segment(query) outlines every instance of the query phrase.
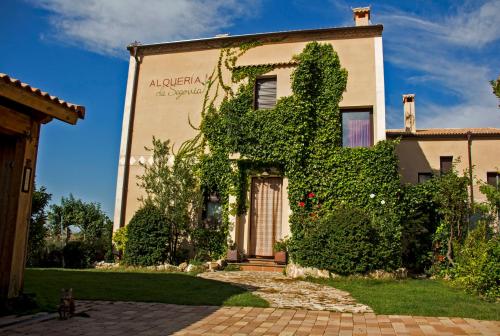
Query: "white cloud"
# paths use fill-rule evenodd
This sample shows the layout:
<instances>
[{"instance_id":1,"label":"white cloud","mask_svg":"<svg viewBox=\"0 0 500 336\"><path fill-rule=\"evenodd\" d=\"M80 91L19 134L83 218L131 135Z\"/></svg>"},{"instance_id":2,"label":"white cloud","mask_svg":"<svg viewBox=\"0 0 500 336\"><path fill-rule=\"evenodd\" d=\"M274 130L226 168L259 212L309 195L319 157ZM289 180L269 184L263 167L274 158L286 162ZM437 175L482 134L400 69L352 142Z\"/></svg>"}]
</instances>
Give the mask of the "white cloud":
<instances>
[{"instance_id":1,"label":"white cloud","mask_svg":"<svg viewBox=\"0 0 500 336\"><path fill-rule=\"evenodd\" d=\"M40 0L32 4L42 7L51 13L50 21L54 29L54 34L57 39L71 44L77 44L97 53L112 55L124 55L126 46L135 40L145 43L151 43L210 36L231 26L236 19L252 14L252 11L247 10L251 1L251 8L254 12L259 4L257 0L144 0L81 0L77 1L59 0Z\"/></svg>"},{"instance_id":2,"label":"white cloud","mask_svg":"<svg viewBox=\"0 0 500 336\"><path fill-rule=\"evenodd\" d=\"M471 12L462 7L457 9L455 15L447 16L438 16L434 15L430 18L418 16L389 7L383 7L377 19L385 24L385 59L397 67L408 71L413 74L405 80L406 84L414 85L417 95L417 124L418 128L455 127L500 127L500 113L497 100L493 94L488 82L497 76L500 69L500 59L491 55L500 53L500 1L487 1ZM401 119L388 115L388 126L402 127L400 123L394 124L395 121ZM389 113L402 113L402 108L399 104L398 107L388 107ZM433 96L438 98L418 98L419 90L426 93L425 97Z\"/></svg>"},{"instance_id":3,"label":"white cloud","mask_svg":"<svg viewBox=\"0 0 500 336\"><path fill-rule=\"evenodd\" d=\"M494 0L486 3L476 10L469 13L462 12L455 16L449 18L441 25L441 29L445 38L450 42L460 45L481 47L489 43L500 39L500 1Z\"/></svg>"}]
</instances>

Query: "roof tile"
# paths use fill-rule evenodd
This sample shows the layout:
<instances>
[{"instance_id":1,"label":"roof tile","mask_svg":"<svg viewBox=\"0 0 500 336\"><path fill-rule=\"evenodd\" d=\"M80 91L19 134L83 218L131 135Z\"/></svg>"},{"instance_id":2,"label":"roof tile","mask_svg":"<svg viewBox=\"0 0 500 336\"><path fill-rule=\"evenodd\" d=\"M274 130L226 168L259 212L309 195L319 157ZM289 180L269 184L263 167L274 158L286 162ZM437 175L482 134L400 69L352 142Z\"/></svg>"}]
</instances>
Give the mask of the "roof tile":
<instances>
[{"instance_id":1,"label":"roof tile","mask_svg":"<svg viewBox=\"0 0 500 336\"><path fill-rule=\"evenodd\" d=\"M11 85L22 89L33 94L41 97L56 104L60 105L72 111L77 113L79 118L83 119L85 115L85 107L80 105L73 104L60 99L56 96L52 96L48 93L40 90L40 89L32 87L28 84L24 83L17 79L11 77L4 73L0 73L0 79L6 83Z\"/></svg>"},{"instance_id":2,"label":"roof tile","mask_svg":"<svg viewBox=\"0 0 500 336\"><path fill-rule=\"evenodd\" d=\"M457 136L462 135L464 136L468 134L477 135L500 135L500 128L435 128L431 129L420 129L416 130L416 133L407 132L403 129L390 129L386 130L386 134L393 137L400 136L412 137L439 136Z\"/></svg>"}]
</instances>

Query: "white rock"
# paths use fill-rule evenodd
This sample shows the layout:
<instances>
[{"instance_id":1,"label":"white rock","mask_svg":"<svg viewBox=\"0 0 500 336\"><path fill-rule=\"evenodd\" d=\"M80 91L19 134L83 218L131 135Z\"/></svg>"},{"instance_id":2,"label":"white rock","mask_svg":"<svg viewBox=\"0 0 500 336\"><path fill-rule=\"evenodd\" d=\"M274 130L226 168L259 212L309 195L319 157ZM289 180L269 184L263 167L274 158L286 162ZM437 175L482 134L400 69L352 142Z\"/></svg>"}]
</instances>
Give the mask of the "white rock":
<instances>
[{"instance_id":1,"label":"white rock","mask_svg":"<svg viewBox=\"0 0 500 336\"><path fill-rule=\"evenodd\" d=\"M286 274L288 277L295 278L304 278L308 277L319 278L330 278L330 272L327 270L320 270L316 268L308 267L303 267L299 265L291 263L287 265L286 270Z\"/></svg>"},{"instance_id":2,"label":"white rock","mask_svg":"<svg viewBox=\"0 0 500 336\"><path fill-rule=\"evenodd\" d=\"M395 271L395 275L396 279L406 279L408 276L408 270L405 268L399 268Z\"/></svg>"},{"instance_id":3,"label":"white rock","mask_svg":"<svg viewBox=\"0 0 500 336\"><path fill-rule=\"evenodd\" d=\"M188 266L189 265L185 262L184 262L180 264L179 263L178 269L182 272L184 272Z\"/></svg>"},{"instance_id":4,"label":"white rock","mask_svg":"<svg viewBox=\"0 0 500 336\"><path fill-rule=\"evenodd\" d=\"M330 272L327 270L317 270L317 277L322 278L330 278Z\"/></svg>"}]
</instances>

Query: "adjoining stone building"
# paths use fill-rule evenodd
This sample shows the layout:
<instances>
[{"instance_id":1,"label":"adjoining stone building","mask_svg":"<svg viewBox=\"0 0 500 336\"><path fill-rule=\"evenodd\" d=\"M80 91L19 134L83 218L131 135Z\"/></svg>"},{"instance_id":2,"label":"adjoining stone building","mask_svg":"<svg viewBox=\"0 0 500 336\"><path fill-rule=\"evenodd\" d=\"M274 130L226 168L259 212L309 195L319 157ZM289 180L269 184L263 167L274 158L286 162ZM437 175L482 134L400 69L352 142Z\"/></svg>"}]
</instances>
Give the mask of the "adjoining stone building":
<instances>
[{"instance_id":1,"label":"adjoining stone building","mask_svg":"<svg viewBox=\"0 0 500 336\"><path fill-rule=\"evenodd\" d=\"M403 95L404 117L405 129L391 129L386 131L387 139L394 139L399 138L400 142L397 148L402 183L421 183L432 177L449 171L454 163L457 173L465 173L471 176L472 184L469 192L471 199L476 202L485 202L485 196L480 192L479 188L482 183L487 183L496 187L500 187L499 173L500 169L500 128L442 128L416 129L416 119L415 94Z\"/></svg>"},{"instance_id":2,"label":"adjoining stone building","mask_svg":"<svg viewBox=\"0 0 500 336\"><path fill-rule=\"evenodd\" d=\"M41 125L50 122L55 118L70 124L76 124L79 119L83 119L85 114L85 107L69 103L4 74L0 73L0 305L7 299L15 297L22 291L31 211L31 205L39 139Z\"/></svg>"}]
</instances>

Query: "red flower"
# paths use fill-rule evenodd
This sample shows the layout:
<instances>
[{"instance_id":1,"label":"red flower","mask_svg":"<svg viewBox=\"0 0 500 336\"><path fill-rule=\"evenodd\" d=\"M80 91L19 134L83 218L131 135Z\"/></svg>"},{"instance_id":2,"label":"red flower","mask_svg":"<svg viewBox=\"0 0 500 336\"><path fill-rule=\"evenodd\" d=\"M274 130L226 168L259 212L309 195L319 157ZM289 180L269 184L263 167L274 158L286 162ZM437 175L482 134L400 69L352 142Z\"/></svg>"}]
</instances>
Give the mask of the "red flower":
<instances>
[{"instance_id":1,"label":"red flower","mask_svg":"<svg viewBox=\"0 0 500 336\"><path fill-rule=\"evenodd\" d=\"M305 203L301 201L302 202L300 202L297 204L301 207L304 207L305 205Z\"/></svg>"},{"instance_id":2,"label":"red flower","mask_svg":"<svg viewBox=\"0 0 500 336\"><path fill-rule=\"evenodd\" d=\"M315 197L315 194L311 192L311 193L308 194L308 198L312 198Z\"/></svg>"},{"instance_id":3,"label":"red flower","mask_svg":"<svg viewBox=\"0 0 500 336\"><path fill-rule=\"evenodd\" d=\"M441 255L438 255L437 258L439 262L443 262L445 260L445 256Z\"/></svg>"}]
</instances>

